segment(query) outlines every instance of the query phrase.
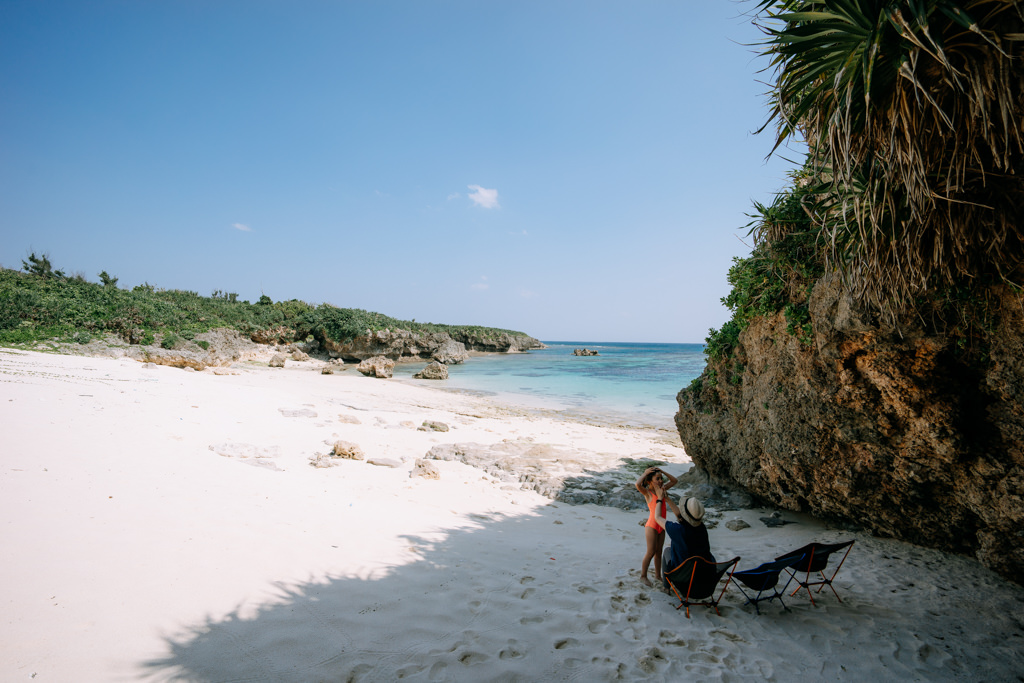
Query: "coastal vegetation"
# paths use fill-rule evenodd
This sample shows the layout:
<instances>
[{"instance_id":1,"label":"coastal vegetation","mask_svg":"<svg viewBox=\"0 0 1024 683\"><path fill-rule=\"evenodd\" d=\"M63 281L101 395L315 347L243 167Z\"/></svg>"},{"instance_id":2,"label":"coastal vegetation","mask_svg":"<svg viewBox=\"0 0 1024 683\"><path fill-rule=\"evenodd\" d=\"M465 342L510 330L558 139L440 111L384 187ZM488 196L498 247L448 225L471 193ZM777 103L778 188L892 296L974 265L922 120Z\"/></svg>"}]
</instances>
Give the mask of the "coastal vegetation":
<instances>
[{"instance_id":1,"label":"coastal vegetation","mask_svg":"<svg viewBox=\"0 0 1024 683\"><path fill-rule=\"evenodd\" d=\"M708 357L727 358L752 317L785 311L789 332L809 344L812 330L805 302L816 279L826 272L837 273L855 297L889 320L920 318L931 331L951 335L960 354L984 363L994 327L994 284L1019 289L1024 261L1024 126L1024 35L1021 4L1012 0L985 0L973 2L821 2L806 0L762 0L757 21L767 36L761 47L773 73L769 124L776 124L776 148L791 138L802 137L808 148L805 164L770 207L757 205L751 232L756 245L749 259L737 259L728 276L733 291L722 300L733 312L732 320L708 335Z\"/></svg>"},{"instance_id":2,"label":"coastal vegetation","mask_svg":"<svg viewBox=\"0 0 1024 683\"><path fill-rule=\"evenodd\" d=\"M245 335L276 341L294 341L325 334L332 340L343 341L383 330L404 330L420 333L447 333L455 340L496 338L504 334L523 336L522 332L470 325L449 325L400 320L379 313L325 304L314 305L298 300L275 301L263 294L256 303L239 301L237 294L218 290L205 297L193 291L159 288L147 283L128 289L118 288L116 278L104 271L99 274L100 283L90 282L81 274L70 275L54 268L46 254L31 253L22 264L24 272L0 268L0 345L27 345L46 340L85 343L108 334L117 335L129 344L151 345L158 341L165 348L172 348L182 340L191 340L198 334L217 328L234 329Z\"/></svg>"}]
</instances>

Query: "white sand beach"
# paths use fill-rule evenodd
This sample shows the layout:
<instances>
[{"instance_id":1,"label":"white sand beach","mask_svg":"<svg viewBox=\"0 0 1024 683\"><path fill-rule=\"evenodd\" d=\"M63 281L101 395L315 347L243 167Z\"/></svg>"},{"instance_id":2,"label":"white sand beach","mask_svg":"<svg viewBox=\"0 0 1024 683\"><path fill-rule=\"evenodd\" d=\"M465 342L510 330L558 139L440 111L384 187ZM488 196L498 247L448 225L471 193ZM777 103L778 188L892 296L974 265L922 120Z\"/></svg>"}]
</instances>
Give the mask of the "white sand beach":
<instances>
[{"instance_id":1,"label":"white sand beach","mask_svg":"<svg viewBox=\"0 0 1024 683\"><path fill-rule=\"evenodd\" d=\"M805 594L762 606L759 616L730 585L720 612L697 607L688 620L668 594L639 583L645 512L563 503L461 462L434 461L441 478L410 477L415 461L437 444L524 441L579 455L591 470L620 467L622 457L662 459L678 475L691 465L672 433L583 423L559 415L392 380L365 379L353 370L323 376L313 361L275 370L258 363L237 363L224 374L186 371L132 361L0 350L0 549L0 681L274 681L825 680L1020 681L1024 675L1024 590L969 559L831 527L805 516L782 513L794 523L771 529L760 521L772 509L726 511L709 533L719 560L738 555L745 570L812 541L856 540L835 584L842 603L826 589L813 607ZM316 469L309 461L340 439L358 444L368 457ZM448 432L417 430L426 419L447 424ZM744 519L750 527L732 532L724 522Z\"/></svg>"}]
</instances>

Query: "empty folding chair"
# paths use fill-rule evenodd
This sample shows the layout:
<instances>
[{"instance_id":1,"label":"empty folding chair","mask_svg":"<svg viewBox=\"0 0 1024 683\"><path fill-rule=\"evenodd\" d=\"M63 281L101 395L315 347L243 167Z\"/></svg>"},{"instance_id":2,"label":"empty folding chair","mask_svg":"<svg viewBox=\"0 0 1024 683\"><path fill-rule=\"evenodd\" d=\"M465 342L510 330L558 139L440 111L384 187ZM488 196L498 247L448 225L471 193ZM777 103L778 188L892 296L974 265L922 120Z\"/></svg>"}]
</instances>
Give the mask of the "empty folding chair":
<instances>
[{"instance_id":1,"label":"empty folding chair","mask_svg":"<svg viewBox=\"0 0 1024 683\"><path fill-rule=\"evenodd\" d=\"M810 590L810 586L819 586L816 592L820 592L825 585L829 586L841 603L842 601L832 584L855 541L851 540L842 543L832 544L813 543L776 558L779 561L796 557L797 561L787 569L799 584L791 595L795 595L801 588L807 588L812 605L816 604ZM830 576L826 575L825 571L831 555L845 548L846 552ZM803 580L796 575L801 573L805 575ZM816 573L817 577L812 577L812 573Z\"/></svg>"},{"instance_id":2,"label":"empty folding chair","mask_svg":"<svg viewBox=\"0 0 1024 683\"><path fill-rule=\"evenodd\" d=\"M794 577L790 574L783 587L778 587L781 572L803 559L802 555L763 564L753 569L732 572L731 576L736 582L737 587L747 599L746 604L752 604L759 615L759 602L778 599L784 609L788 609L782 599L784 594ZM756 591L756 595L751 596L744 588L745 586L752 591Z\"/></svg>"}]
</instances>

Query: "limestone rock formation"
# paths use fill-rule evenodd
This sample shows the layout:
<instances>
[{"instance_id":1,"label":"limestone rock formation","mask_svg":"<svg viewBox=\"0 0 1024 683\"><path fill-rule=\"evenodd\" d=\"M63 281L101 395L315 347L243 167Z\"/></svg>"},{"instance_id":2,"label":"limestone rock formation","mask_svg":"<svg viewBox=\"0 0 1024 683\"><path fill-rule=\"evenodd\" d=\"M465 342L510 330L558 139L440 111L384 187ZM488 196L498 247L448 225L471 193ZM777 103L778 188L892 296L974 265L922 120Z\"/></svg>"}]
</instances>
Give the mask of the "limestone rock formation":
<instances>
[{"instance_id":1,"label":"limestone rock formation","mask_svg":"<svg viewBox=\"0 0 1024 683\"><path fill-rule=\"evenodd\" d=\"M333 445L332 452L333 457L345 459L360 460L365 459L365 455L361 448L356 444L348 441L338 441Z\"/></svg>"},{"instance_id":2,"label":"limestone rock formation","mask_svg":"<svg viewBox=\"0 0 1024 683\"><path fill-rule=\"evenodd\" d=\"M414 375L414 378L434 380L448 380L448 369L446 364L435 361L429 364L422 370Z\"/></svg>"},{"instance_id":3,"label":"limestone rock formation","mask_svg":"<svg viewBox=\"0 0 1024 683\"><path fill-rule=\"evenodd\" d=\"M285 368L286 357L282 354L275 354L268 363L269 367L276 368Z\"/></svg>"},{"instance_id":4,"label":"limestone rock formation","mask_svg":"<svg viewBox=\"0 0 1024 683\"><path fill-rule=\"evenodd\" d=\"M420 458L415 460L414 465L410 473L410 478L421 477L426 479L437 480L441 478L440 472L434 464L426 460Z\"/></svg>"},{"instance_id":5,"label":"limestone rock formation","mask_svg":"<svg viewBox=\"0 0 1024 683\"><path fill-rule=\"evenodd\" d=\"M357 370L364 375L379 378L392 378L395 362L389 358L382 356L376 356L362 361L358 366Z\"/></svg>"},{"instance_id":6,"label":"limestone rock formation","mask_svg":"<svg viewBox=\"0 0 1024 683\"><path fill-rule=\"evenodd\" d=\"M922 545L971 555L1013 581L1024 583L1024 378L1024 296L1001 288L992 291L998 302L988 363L963 362L949 337L924 332L918 320L902 321L899 329L865 314L837 280L825 278L816 285L809 302L814 341L809 347L787 332L784 314L756 319L741 334L733 359L712 362L693 386L680 392L676 424L688 455L716 482L742 486L758 498L790 510L808 511Z\"/></svg>"},{"instance_id":7,"label":"limestone rock formation","mask_svg":"<svg viewBox=\"0 0 1024 683\"><path fill-rule=\"evenodd\" d=\"M417 430L421 431L449 432L449 426L442 422L429 420L425 420Z\"/></svg>"},{"instance_id":8,"label":"limestone rock formation","mask_svg":"<svg viewBox=\"0 0 1024 683\"><path fill-rule=\"evenodd\" d=\"M598 356L599 352L595 350L591 350L586 348L580 349L574 349L573 354L575 356Z\"/></svg>"},{"instance_id":9,"label":"limestone rock formation","mask_svg":"<svg viewBox=\"0 0 1024 683\"><path fill-rule=\"evenodd\" d=\"M443 342L431 352L431 358L438 363L448 365L463 363L470 357L464 345L449 338Z\"/></svg>"},{"instance_id":10,"label":"limestone rock formation","mask_svg":"<svg viewBox=\"0 0 1024 683\"><path fill-rule=\"evenodd\" d=\"M316 341L330 356L359 361L376 356L383 356L396 360L403 358L429 358L449 365L463 362L469 358L467 350L494 352L515 352L545 347L542 343L531 337L506 333L488 335L484 333L464 333L457 339L444 332L423 333L406 330L395 330L385 329L359 336L349 340L338 341L328 338L323 330L315 331Z\"/></svg>"}]
</instances>

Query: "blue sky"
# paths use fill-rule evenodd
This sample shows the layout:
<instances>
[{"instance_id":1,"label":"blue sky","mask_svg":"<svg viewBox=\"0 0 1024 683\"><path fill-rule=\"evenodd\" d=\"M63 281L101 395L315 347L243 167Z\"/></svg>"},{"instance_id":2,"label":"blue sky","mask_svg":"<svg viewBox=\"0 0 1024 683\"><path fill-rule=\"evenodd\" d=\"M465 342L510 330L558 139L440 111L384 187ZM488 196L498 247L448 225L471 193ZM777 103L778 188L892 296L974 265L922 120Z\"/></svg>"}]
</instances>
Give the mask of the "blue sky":
<instances>
[{"instance_id":1,"label":"blue sky","mask_svg":"<svg viewBox=\"0 0 1024 683\"><path fill-rule=\"evenodd\" d=\"M760 35L745 16L751 2L453 1L202 0L96 1L3 0L0 4L0 266L17 269L29 251L48 252L55 267L93 279L105 269L125 288L146 282L167 289L236 291L242 299L295 299L378 311L401 319L512 328L549 340L697 342L729 317L721 302L732 257L749 254L744 228L754 200L766 202L785 185L791 151L764 161L773 143L770 132L753 135L767 115L762 59L749 47Z\"/></svg>"}]
</instances>

